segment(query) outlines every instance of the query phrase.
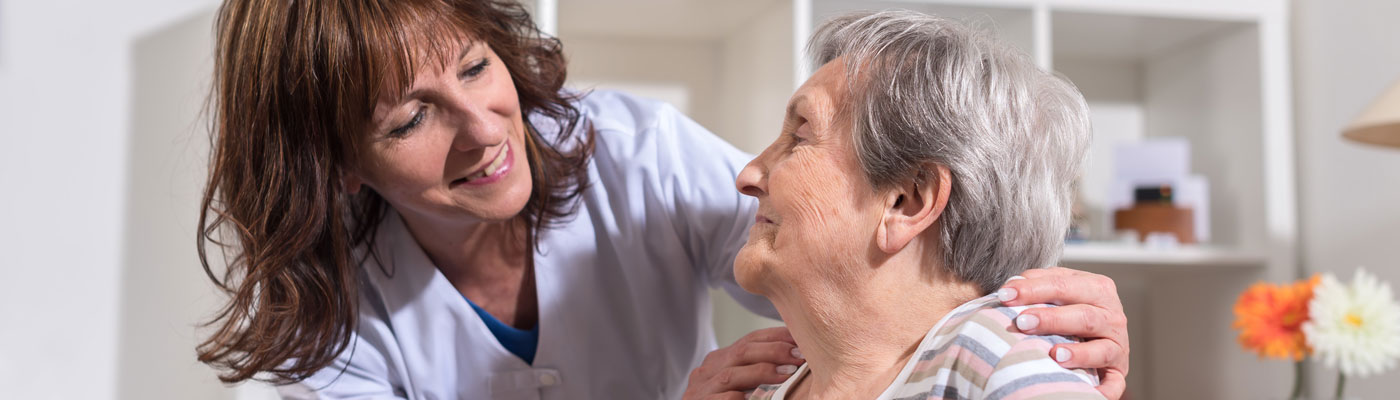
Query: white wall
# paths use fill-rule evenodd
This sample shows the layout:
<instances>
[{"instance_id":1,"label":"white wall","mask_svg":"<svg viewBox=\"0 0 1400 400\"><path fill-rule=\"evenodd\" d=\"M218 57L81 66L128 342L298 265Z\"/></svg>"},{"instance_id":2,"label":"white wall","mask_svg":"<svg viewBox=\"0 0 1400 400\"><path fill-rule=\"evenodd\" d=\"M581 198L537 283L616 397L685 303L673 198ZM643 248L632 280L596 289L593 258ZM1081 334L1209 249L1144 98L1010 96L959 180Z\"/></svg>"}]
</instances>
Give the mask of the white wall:
<instances>
[{"instance_id":1,"label":"white wall","mask_svg":"<svg viewBox=\"0 0 1400 400\"><path fill-rule=\"evenodd\" d=\"M774 2L722 40L721 91L729 101L722 103L720 111L722 117L718 124L712 127L715 133L741 150L753 154L758 154L779 136L787 102L793 91L794 73L791 51L793 41L792 6L787 2ZM751 313L722 290L712 290L713 321L717 342L720 346L726 346L754 330L782 325L780 321L774 320Z\"/></svg>"},{"instance_id":2,"label":"white wall","mask_svg":"<svg viewBox=\"0 0 1400 400\"><path fill-rule=\"evenodd\" d=\"M570 86L586 89L607 89L626 90L675 104L703 126L713 130L720 120L717 110L719 103L719 74L713 67L720 56L718 45L710 41L677 39L651 40L645 38L611 37L601 39L585 34L577 34L564 30L560 37L569 61L569 76Z\"/></svg>"},{"instance_id":3,"label":"white wall","mask_svg":"<svg viewBox=\"0 0 1400 400\"><path fill-rule=\"evenodd\" d=\"M715 133L740 149L752 154L758 154L779 136L787 102L793 92L794 71L791 51L793 40L792 6L786 2L774 2L722 40L722 65L718 65L722 76L722 92L729 101L722 104L720 123L714 127Z\"/></svg>"},{"instance_id":4,"label":"white wall","mask_svg":"<svg viewBox=\"0 0 1400 400\"><path fill-rule=\"evenodd\" d=\"M199 118L213 66L211 30L214 14L209 8L134 37L130 50L131 79L127 152L125 221L123 229L123 273L120 290L121 315L118 347L117 396L123 399L189 398L212 399L230 396L214 377L212 369L195 361L194 348L200 336L195 328L223 302L224 296L215 292L198 263L193 239L207 167L208 151L207 121Z\"/></svg>"},{"instance_id":5,"label":"white wall","mask_svg":"<svg viewBox=\"0 0 1400 400\"><path fill-rule=\"evenodd\" d=\"M1400 13L1400 2L1389 0L1350 1L1294 0L1294 66L1300 202L1301 260L1305 273L1332 272L1347 280L1356 266L1364 266L1397 289L1400 281L1400 197L1400 149L1376 148L1340 139L1341 129L1400 75L1400 27L1394 20ZM1348 379L1348 396L1354 398L1394 398L1400 370L1393 370L1383 375L1362 379ZM1313 369L1312 398L1331 398L1336 371Z\"/></svg>"},{"instance_id":6,"label":"white wall","mask_svg":"<svg viewBox=\"0 0 1400 400\"><path fill-rule=\"evenodd\" d=\"M744 10L753 14L726 34L716 37L706 34L674 35L666 37L645 37L618 29L604 29L608 22L582 21L575 15L561 24L560 37L569 56L571 87L619 89L670 102L701 124L743 151L758 153L778 136L786 102L793 90L791 51L792 9L788 2L774 2L754 10ZM722 291L713 291L713 319L718 342L725 346L753 330L780 324L776 321L750 313Z\"/></svg>"},{"instance_id":7,"label":"white wall","mask_svg":"<svg viewBox=\"0 0 1400 400\"><path fill-rule=\"evenodd\" d=\"M171 169L181 147L201 140L180 141L177 132L192 125L199 98L192 77L206 72L171 69L173 76L142 69L169 61L171 67L191 65L200 55L163 50L162 45L187 46L209 36L208 22L190 22L208 16L216 2L206 0L76 1L0 1L0 191L0 321L0 399L91 399L130 398L216 398L223 389L212 381L212 371L193 362L194 294L209 288L189 255L194 239L188 203L172 209L167 206L188 192L179 183L191 175ZM186 33L170 34L171 27L184 27Z\"/></svg>"}]
</instances>

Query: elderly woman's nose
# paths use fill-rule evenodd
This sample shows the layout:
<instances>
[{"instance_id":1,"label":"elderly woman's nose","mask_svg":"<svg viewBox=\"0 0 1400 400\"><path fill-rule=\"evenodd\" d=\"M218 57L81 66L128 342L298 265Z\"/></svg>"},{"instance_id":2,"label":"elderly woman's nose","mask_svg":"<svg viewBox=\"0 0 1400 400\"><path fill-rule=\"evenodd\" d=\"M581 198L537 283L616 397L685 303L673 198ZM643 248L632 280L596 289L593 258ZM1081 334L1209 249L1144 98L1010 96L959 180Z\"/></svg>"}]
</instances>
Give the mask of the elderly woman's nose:
<instances>
[{"instance_id":1,"label":"elderly woman's nose","mask_svg":"<svg viewBox=\"0 0 1400 400\"><path fill-rule=\"evenodd\" d=\"M756 158L745 166L738 175L736 179L736 187L742 193L749 196L758 197L765 194L764 185L765 180L763 167L761 164L762 154L760 158Z\"/></svg>"}]
</instances>

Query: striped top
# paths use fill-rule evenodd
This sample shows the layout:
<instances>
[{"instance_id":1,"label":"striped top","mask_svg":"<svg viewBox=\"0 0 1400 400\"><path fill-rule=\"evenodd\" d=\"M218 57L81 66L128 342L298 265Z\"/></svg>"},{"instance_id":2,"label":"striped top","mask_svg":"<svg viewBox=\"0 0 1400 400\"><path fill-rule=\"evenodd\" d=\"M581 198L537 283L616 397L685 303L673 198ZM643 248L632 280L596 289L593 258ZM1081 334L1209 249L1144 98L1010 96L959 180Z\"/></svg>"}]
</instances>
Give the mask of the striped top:
<instances>
[{"instance_id":1,"label":"striped top","mask_svg":"<svg viewBox=\"0 0 1400 400\"><path fill-rule=\"evenodd\" d=\"M1054 344L1074 342L1071 338L1060 336L1039 336L1022 334L1014 327L1013 318L1029 306L1006 307L992 294L963 304L945 316L932 328L919 345L915 354L888 388L879 396L879 400L942 398L949 399L1097 399L1104 398L1095 388L1099 382L1095 370L1063 368L1050 357L1049 353ZM804 365L783 384L761 386L749 395L749 399L783 399L792 386L808 374L808 366Z\"/></svg>"}]
</instances>

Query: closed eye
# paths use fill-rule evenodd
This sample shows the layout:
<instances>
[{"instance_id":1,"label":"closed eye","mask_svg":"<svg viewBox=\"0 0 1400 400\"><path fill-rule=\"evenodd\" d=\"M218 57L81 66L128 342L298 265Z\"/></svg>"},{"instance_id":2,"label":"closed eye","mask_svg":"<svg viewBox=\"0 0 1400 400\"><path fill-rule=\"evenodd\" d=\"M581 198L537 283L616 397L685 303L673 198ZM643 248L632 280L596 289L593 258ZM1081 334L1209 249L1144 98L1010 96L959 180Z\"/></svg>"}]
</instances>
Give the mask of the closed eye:
<instances>
[{"instance_id":1,"label":"closed eye","mask_svg":"<svg viewBox=\"0 0 1400 400\"><path fill-rule=\"evenodd\" d=\"M489 65L489 59L484 58L461 72L458 76L462 79L469 79L474 78L482 74Z\"/></svg>"},{"instance_id":2,"label":"closed eye","mask_svg":"<svg viewBox=\"0 0 1400 400\"><path fill-rule=\"evenodd\" d=\"M402 137L410 133L422 123L426 116L427 112L427 106L422 104L415 112L412 119L403 125L400 126L389 131L388 136L392 138L397 138Z\"/></svg>"},{"instance_id":3,"label":"closed eye","mask_svg":"<svg viewBox=\"0 0 1400 400\"><path fill-rule=\"evenodd\" d=\"M798 117L793 119L791 123L794 126L789 130L787 135L791 144L795 146L805 143L808 140L798 133L802 129L807 128L807 121L803 118Z\"/></svg>"}]
</instances>

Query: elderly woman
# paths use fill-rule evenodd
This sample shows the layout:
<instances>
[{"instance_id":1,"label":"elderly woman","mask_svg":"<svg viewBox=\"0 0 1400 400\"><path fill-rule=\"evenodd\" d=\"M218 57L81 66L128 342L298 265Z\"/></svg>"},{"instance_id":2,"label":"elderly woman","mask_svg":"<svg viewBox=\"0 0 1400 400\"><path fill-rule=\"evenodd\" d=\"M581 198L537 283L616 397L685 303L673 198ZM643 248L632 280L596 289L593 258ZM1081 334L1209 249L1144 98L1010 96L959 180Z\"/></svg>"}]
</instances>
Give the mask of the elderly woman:
<instances>
[{"instance_id":1,"label":"elderly woman","mask_svg":"<svg viewBox=\"0 0 1400 400\"><path fill-rule=\"evenodd\" d=\"M1053 346L1075 340L1061 336L1025 334L1012 321L1023 308L1003 305L994 291L1023 271L1055 263L1068 224L1072 189L1090 134L1085 101L1071 84L1039 69L1021 53L952 21L908 11L843 16L820 27L809 50L821 68L791 97L781 137L740 172L737 188L760 201L755 223L734 267L738 281L745 289L772 299L807 361L782 385L760 387L750 398L1024 398L1053 394L1052 398L1100 398L1093 370L1066 369L1051 358Z\"/></svg>"}]
</instances>

